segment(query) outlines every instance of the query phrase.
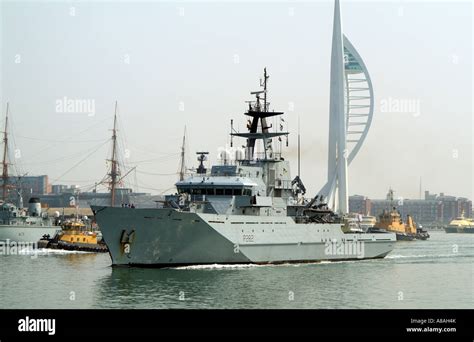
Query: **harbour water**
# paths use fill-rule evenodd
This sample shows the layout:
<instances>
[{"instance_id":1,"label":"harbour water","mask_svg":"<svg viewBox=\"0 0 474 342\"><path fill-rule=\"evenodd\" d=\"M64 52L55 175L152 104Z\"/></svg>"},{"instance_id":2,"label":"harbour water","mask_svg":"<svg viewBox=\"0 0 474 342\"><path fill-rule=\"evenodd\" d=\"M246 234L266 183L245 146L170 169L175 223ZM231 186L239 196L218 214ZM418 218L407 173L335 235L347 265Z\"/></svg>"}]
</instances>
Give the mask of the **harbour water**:
<instances>
[{"instance_id":1,"label":"harbour water","mask_svg":"<svg viewBox=\"0 0 474 342\"><path fill-rule=\"evenodd\" d=\"M443 231L433 231L428 241L397 242L396 247L386 259L329 263L299 264L257 266L253 265L226 266L222 265L183 267L166 269L112 268L109 254L99 254L54 250L23 250L17 255L0 255L0 309L20 308L28 309L51 308L149 308L195 308L237 309L250 308L309 308L313 309L334 308L398 308L403 309L426 308L474 308L474 234L447 234Z\"/></svg>"}]
</instances>

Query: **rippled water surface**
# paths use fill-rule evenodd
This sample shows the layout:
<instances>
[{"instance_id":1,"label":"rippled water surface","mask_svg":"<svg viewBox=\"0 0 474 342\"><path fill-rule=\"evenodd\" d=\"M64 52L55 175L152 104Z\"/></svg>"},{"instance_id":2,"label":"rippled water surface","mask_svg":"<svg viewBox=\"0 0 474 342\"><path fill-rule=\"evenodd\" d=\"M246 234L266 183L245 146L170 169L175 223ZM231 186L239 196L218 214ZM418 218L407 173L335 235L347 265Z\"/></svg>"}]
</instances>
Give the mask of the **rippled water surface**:
<instances>
[{"instance_id":1,"label":"rippled water surface","mask_svg":"<svg viewBox=\"0 0 474 342\"><path fill-rule=\"evenodd\" d=\"M330 263L296 264L269 266L242 265L236 266L197 266L166 269L111 268L109 255L62 251L40 250L36 256L29 250L25 250L19 255L0 255L0 308L474 308L474 234L447 234L443 232L431 232L431 239L427 241L397 242L396 247L387 258L380 260L354 261Z\"/></svg>"}]
</instances>

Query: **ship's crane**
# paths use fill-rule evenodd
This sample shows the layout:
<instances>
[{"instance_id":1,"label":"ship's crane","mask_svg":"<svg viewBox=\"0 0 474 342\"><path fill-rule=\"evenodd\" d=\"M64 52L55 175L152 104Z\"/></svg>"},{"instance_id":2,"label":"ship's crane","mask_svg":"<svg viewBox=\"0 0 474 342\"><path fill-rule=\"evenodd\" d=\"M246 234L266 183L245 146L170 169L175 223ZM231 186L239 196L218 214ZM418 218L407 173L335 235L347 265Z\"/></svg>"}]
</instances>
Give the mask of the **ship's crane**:
<instances>
[{"instance_id":1,"label":"ship's crane","mask_svg":"<svg viewBox=\"0 0 474 342\"><path fill-rule=\"evenodd\" d=\"M303 196L306 192L306 189L302 181L298 175L293 179L293 180L291 183L292 186L295 186L296 184L295 194L297 195L301 193Z\"/></svg>"}]
</instances>

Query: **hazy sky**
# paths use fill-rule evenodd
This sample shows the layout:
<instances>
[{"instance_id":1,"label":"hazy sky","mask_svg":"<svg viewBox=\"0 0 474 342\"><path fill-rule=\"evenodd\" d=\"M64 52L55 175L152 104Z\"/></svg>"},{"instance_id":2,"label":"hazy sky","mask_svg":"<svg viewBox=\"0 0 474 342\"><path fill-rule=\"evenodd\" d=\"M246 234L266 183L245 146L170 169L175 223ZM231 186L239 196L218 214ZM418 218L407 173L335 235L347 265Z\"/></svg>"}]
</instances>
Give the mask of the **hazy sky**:
<instances>
[{"instance_id":1,"label":"hazy sky","mask_svg":"<svg viewBox=\"0 0 474 342\"><path fill-rule=\"evenodd\" d=\"M211 163L216 162L218 148L229 142L230 118L244 131L246 100L251 100L250 91L256 90L264 66L270 74L269 93L272 108L284 111L290 132L289 147L284 152L296 174L296 135L298 116L301 122L302 150L302 179L313 194L326 182L330 63L333 1L201 3L173 2L1 2L1 90L2 118L9 100L17 156L15 163L28 175L48 174L53 183L88 185L103 179L111 144L103 144L110 138L115 99L118 103L121 152L129 164L138 166L127 180L133 187L138 181L138 190L156 193L171 188L176 180L183 129L187 126L189 167L198 165L194 153L199 150L210 150ZM423 189L473 198L473 146L472 71L473 11L471 2L377 2L341 1L343 30L365 61L372 79L375 93L375 112L372 126L365 143L349 169L349 193L384 198L389 186L395 188L397 197L418 198L420 177ZM95 113L70 113L57 107L64 99L85 100L94 105ZM404 101L416 106L405 110L395 105Z\"/></svg>"}]
</instances>

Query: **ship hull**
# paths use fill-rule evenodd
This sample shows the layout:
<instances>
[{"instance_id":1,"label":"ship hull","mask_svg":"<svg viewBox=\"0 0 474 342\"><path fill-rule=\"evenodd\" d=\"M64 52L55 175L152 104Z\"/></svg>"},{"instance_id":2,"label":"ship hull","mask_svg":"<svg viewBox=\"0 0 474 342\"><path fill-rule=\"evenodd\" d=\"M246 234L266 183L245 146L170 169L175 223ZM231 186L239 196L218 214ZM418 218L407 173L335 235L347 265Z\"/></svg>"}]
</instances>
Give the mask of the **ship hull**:
<instances>
[{"instance_id":1,"label":"ship hull","mask_svg":"<svg viewBox=\"0 0 474 342\"><path fill-rule=\"evenodd\" d=\"M415 235L411 235L399 233L396 233L396 237L397 241L412 241L416 239Z\"/></svg>"},{"instance_id":2,"label":"ship hull","mask_svg":"<svg viewBox=\"0 0 474 342\"><path fill-rule=\"evenodd\" d=\"M9 225L0 225L0 242L9 242L32 243L30 244L36 243L45 235L49 235L53 237L58 229L61 228L54 226L31 226Z\"/></svg>"},{"instance_id":3,"label":"ship hull","mask_svg":"<svg viewBox=\"0 0 474 342\"><path fill-rule=\"evenodd\" d=\"M426 231L420 232L418 232L415 234L399 233L401 232L392 231L381 228L371 227L373 228L369 228L368 232L379 233L384 233L382 232L388 233L393 232L396 236L396 240L399 241L406 241L423 240L427 240L430 236Z\"/></svg>"},{"instance_id":4,"label":"ship hull","mask_svg":"<svg viewBox=\"0 0 474 342\"><path fill-rule=\"evenodd\" d=\"M288 216L273 217L269 216L223 215L182 212L171 209L138 209L103 207L92 207L114 265L121 265L151 267L163 267L205 264L240 264L244 263L267 264L311 262L321 261L354 260L385 257L394 247L395 234L344 234L339 224L297 224Z\"/></svg>"},{"instance_id":5,"label":"ship hull","mask_svg":"<svg viewBox=\"0 0 474 342\"><path fill-rule=\"evenodd\" d=\"M446 233L474 233L474 227L465 228L447 227L445 228L444 228Z\"/></svg>"}]
</instances>

